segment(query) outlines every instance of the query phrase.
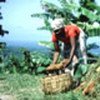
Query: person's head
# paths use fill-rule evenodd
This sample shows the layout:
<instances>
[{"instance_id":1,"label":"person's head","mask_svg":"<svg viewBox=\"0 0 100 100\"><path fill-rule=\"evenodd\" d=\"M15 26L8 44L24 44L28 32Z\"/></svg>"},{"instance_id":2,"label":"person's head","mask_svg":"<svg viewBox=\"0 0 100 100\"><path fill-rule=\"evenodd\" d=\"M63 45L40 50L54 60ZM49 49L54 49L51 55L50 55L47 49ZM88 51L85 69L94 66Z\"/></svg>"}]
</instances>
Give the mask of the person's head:
<instances>
[{"instance_id":1,"label":"person's head","mask_svg":"<svg viewBox=\"0 0 100 100\"><path fill-rule=\"evenodd\" d=\"M64 28L64 23L62 18L57 18L53 20L51 24L51 26L55 34L60 34Z\"/></svg>"}]
</instances>

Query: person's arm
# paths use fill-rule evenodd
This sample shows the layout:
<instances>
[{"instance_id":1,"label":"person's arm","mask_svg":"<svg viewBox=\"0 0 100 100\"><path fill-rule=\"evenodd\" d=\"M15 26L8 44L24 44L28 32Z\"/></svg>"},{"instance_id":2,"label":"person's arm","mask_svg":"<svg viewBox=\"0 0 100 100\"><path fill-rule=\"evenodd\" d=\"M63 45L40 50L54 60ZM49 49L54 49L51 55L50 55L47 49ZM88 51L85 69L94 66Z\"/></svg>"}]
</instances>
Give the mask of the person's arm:
<instances>
[{"instance_id":1,"label":"person's arm","mask_svg":"<svg viewBox=\"0 0 100 100\"><path fill-rule=\"evenodd\" d=\"M60 49L59 44L58 42L54 42L55 51L53 56L53 60L52 64L56 64L57 61L60 53Z\"/></svg>"},{"instance_id":2,"label":"person's arm","mask_svg":"<svg viewBox=\"0 0 100 100\"><path fill-rule=\"evenodd\" d=\"M62 61L63 65L63 67L67 67L71 62L74 55L74 53L76 45L75 37L71 37L70 40L71 45L71 49L69 58L66 59L66 58Z\"/></svg>"},{"instance_id":3,"label":"person's arm","mask_svg":"<svg viewBox=\"0 0 100 100\"><path fill-rule=\"evenodd\" d=\"M70 38L71 48L69 60L69 64L71 62L73 57L76 45L76 42L75 37L72 37Z\"/></svg>"}]
</instances>

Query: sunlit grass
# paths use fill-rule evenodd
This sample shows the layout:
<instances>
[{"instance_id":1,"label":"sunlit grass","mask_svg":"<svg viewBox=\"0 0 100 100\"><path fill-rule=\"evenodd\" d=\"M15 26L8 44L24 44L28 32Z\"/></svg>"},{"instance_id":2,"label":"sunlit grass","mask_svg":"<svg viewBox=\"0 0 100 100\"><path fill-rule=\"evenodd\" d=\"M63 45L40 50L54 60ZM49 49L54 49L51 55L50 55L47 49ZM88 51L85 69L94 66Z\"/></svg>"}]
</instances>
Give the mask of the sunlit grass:
<instances>
[{"instance_id":1,"label":"sunlit grass","mask_svg":"<svg viewBox=\"0 0 100 100\"><path fill-rule=\"evenodd\" d=\"M17 98L19 99L17 100L24 100L25 98L29 100L32 98L36 98L38 97L39 99L40 95L43 95L41 88L41 84L40 79L41 76L37 76L25 74L10 74L8 75L4 75L4 81L3 79L1 80L0 81L1 85L0 90L0 94L3 95L7 95L7 94L15 96Z\"/></svg>"},{"instance_id":2,"label":"sunlit grass","mask_svg":"<svg viewBox=\"0 0 100 100\"><path fill-rule=\"evenodd\" d=\"M81 91L73 92L75 91L70 91L68 92L55 94L45 95L43 91L42 92L42 87L41 78L43 77L42 73L41 75L37 75L36 77L36 75L24 74L3 74L1 75L0 76L0 96L5 95L3 96L7 95L11 96L17 99L13 99L15 100L89 100L89 97L82 95L82 92ZM98 100L100 99L96 99L94 100Z\"/></svg>"},{"instance_id":3,"label":"sunlit grass","mask_svg":"<svg viewBox=\"0 0 100 100\"><path fill-rule=\"evenodd\" d=\"M10 95L15 97L16 98L18 99L16 100L63 100L67 98L73 98L73 94L72 92L66 93L61 93L53 95L45 95L42 90L42 85L41 81L42 75L37 76L33 75L25 74L7 74L9 75L4 75L2 76L2 80L0 80L0 95ZM69 95L69 96L67 95L68 93Z\"/></svg>"}]
</instances>

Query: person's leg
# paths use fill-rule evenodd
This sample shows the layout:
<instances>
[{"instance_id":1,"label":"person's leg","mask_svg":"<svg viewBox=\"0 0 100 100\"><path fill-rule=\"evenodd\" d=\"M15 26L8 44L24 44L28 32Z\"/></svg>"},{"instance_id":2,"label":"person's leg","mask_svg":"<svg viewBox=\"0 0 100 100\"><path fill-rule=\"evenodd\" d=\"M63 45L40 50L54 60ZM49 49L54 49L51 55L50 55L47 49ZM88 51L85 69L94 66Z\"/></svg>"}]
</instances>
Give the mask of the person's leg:
<instances>
[{"instance_id":1,"label":"person's leg","mask_svg":"<svg viewBox=\"0 0 100 100\"><path fill-rule=\"evenodd\" d=\"M86 46L86 40L85 33L83 32L81 32L79 38L80 48L83 60L84 60L84 64L87 64L87 59Z\"/></svg>"},{"instance_id":2,"label":"person's leg","mask_svg":"<svg viewBox=\"0 0 100 100\"><path fill-rule=\"evenodd\" d=\"M73 66L79 62L78 58L75 54L73 57L72 64Z\"/></svg>"},{"instance_id":3,"label":"person's leg","mask_svg":"<svg viewBox=\"0 0 100 100\"><path fill-rule=\"evenodd\" d=\"M79 62L78 56L75 54L73 57L72 63L71 67L72 65L71 72L72 77L73 76L77 68L77 65Z\"/></svg>"},{"instance_id":4,"label":"person's leg","mask_svg":"<svg viewBox=\"0 0 100 100\"><path fill-rule=\"evenodd\" d=\"M69 45L64 44L63 46L63 50L62 53L63 59L68 59L70 55L70 45L68 44ZM71 67L70 69L71 66L69 64L69 66L63 69L65 73L71 73L71 69L70 71Z\"/></svg>"},{"instance_id":5,"label":"person's leg","mask_svg":"<svg viewBox=\"0 0 100 100\"><path fill-rule=\"evenodd\" d=\"M78 62L78 58L74 53L74 56L70 65L66 68L65 67L65 72L70 72L72 76L74 75L75 67L75 66ZM63 52L63 58L64 58L68 59L70 55L71 47L70 45L64 45ZM77 55L76 51L75 49L75 52Z\"/></svg>"},{"instance_id":6,"label":"person's leg","mask_svg":"<svg viewBox=\"0 0 100 100\"><path fill-rule=\"evenodd\" d=\"M66 45L65 43L63 46L63 52L62 50L63 58L69 58L70 54L70 45L68 44Z\"/></svg>"},{"instance_id":7,"label":"person's leg","mask_svg":"<svg viewBox=\"0 0 100 100\"><path fill-rule=\"evenodd\" d=\"M70 66L72 66L71 70L71 74L74 75L76 70L77 70L79 63L79 59L81 56L80 50L79 47L79 42L77 38L76 43L76 47L74 53L74 55L72 61L72 65Z\"/></svg>"}]
</instances>

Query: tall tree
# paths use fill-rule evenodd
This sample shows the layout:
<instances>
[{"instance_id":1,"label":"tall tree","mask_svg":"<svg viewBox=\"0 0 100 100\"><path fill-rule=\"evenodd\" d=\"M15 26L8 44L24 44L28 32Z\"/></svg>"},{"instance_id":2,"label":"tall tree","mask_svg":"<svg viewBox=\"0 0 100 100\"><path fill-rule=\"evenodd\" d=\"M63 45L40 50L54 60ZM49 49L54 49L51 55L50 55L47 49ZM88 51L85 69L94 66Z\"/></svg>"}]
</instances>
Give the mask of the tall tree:
<instances>
[{"instance_id":1,"label":"tall tree","mask_svg":"<svg viewBox=\"0 0 100 100\"><path fill-rule=\"evenodd\" d=\"M3 36L4 36L5 33L8 34L8 31L4 30L1 24L0 26L0 35ZM1 12L0 10L0 20L4 18L3 17ZM0 0L0 4L2 2L6 2L6 0ZM0 9L1 10L1 6Z\"/></svg>"},{"instance_id":2,"label":"tall tree","mask_svg":"<svg viewBox=\"0 0 100 100\"><path fill-rule=\"evenodd\" d=\"M65 24L67 24L71 22L76 24L80 26L81 28L85 29L85 30L89 36L95 36L100 35L100 29L99 25L100 19L100 7L96 5L95 0L79 0L79 5L73 0L58 0L59 4L60 5L56 5L52 3L44 1L45 0L41 0L41 4L43 9L44 9L44 13L42 13L32 14L32 17L36 17L41 18L44 20L45 26L44 26L38 29L44 29L52 31L51 30L50 21L54 19L55 18L59 17L64 18Z\"/></svg>"}]
</instances>

